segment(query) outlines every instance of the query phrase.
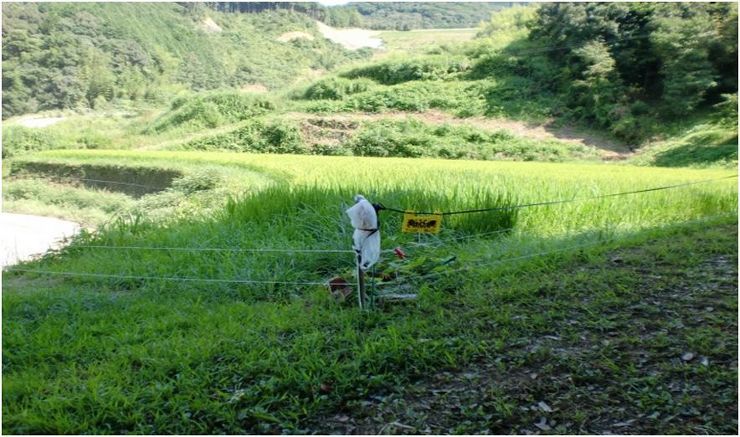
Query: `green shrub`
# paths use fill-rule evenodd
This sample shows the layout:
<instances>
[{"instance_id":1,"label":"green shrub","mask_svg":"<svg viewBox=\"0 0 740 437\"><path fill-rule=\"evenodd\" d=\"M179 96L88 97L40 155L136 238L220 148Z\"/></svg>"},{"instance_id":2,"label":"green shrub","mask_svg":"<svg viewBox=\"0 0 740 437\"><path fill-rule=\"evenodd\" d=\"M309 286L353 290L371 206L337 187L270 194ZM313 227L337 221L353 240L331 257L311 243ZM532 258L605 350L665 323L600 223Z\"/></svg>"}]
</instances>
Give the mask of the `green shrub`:
<instances>
[{"instance_id":1,"label":"green shrub","mask_svg":"<svg viewBox=\"0 0 740 437\"><path fill-rule=\"evenodd\" d=\"M45 150L60 148L62 147L57 138L44 129L39 129L27 128L19 126L13 126L3 129L2 148L2 158L7 158L26 153Z\"/></svg>"},{"instance_id":2,"label":"green shrub","mask_svg":"<svg viewBox=\"0 0 740 437\"><path fill-rule=\"evenodd\" d=\"M466 71L471 67L466 58L453 57L441 55L432 55L400 60L393 60L371 64L352 69L340 75L346 78L370 78L379 83L389 85L418 80L435 80L448 79L459 73Z\"/></svg>"},{"instance_id":3,"label":"green shrub","mask_svg":"<svg viewBox=\"0 0 740 437\"><path fill-rule=\"evenodd\" d=\"M262 141L256 144L255 151L269 153L300 153L305 152L305 147L302 141L299 131L297 127L288 123L276 121L265 125L261 130Z\"/></svg>"},{"instance_id":4,"label":"green shrub","mask_svg":"<svg viewBox=\"0 0 740 437\"><path fill-rule=\"evenodd\" d=\"M172 183L172 189L188 194L200 191L210 190L216 187L221 183L223 178L217 170L211 169L200 169L175 180Z\"/></svg>"},{"instance_id":5,"label":"green shrub","mask_svg":"<svg viewBox=\"0 0 740 437\"><path fill-rule=\"evenodd\" d=\"M325 79L317 81L308 88L303 95L303 98L315 100L323 99L338 100L350 95L367 91L374 86L373 80L360 78L356 79L349 79L337 77Z\"/></svg>"},{"instance_id":6,"label":"green shrub","mask_svg":"<svg viewBox=\"0 0 740 437\"><path fill-rule=\"evenodd\" d=\"M354 155L367 156L396 157L436 157L450 159L550 161L562 161L570 159L596 158L599 154L594 150L584 146L551 140L546 141L534 140L518 137L504 130L489 131L465 125L449 125L433 126L412 119L393 122L389 120L366 123L348 143Z\"/></svg>"},{"instance_id":7,"label":"green shrub","mask_svg":"<svg viewBox=\"0 0 740 437\"><path fill-rule=\"evenodd\" d=\"M341 101L320 100L301 105L303 110L315 113L328 113L348 111L381 112L392 110L416 112L425 111L432 108L450 111L461 117L466 117L485 114L486 110L486 102L481 96L480 89L476 82L449 81L412 81L390 86L377 85L363 92L347 96Z\"/></svg>"},{"instance_id":8,"label":"green shrub","mask_svg":"<svg viewBox=\"0 0 740 437\"><path fill-rule=\"evenodd\" d=\"M307 153L307 149L300 135L300 131L296 125L285 121L272 121L254 120L245 125L227 133L204 138L189 142L179 147L186 150L221 150L241 152L276 153Z\"/></svg>"},{"instance_id":9,"label":"green shrub","mask_svg":"<svg viewBox=\"0 0 740 437\"><path fill-rule=\"evenodd\" d=\"M403 125L387 122L382 122L371 125L356 135L351 142L351 149L356 156L372 156L411 157L432 156L431 150L433 143L432 138L418 129L410 132L404 132Z\"/></svg>"},{"instance_id":10,"label":"green shrub","mask_svg":"<svg viewBox=\"0 0 740 437\"><path fill-rule=\"evenodd\" d=\"M277 108L273 100L261 95L233 92L222 92L204 93L195 95L181 96L174 99L170 106L170 110L155 120L147 131L158 133L178 128L212 128L227 123L231 123L243 120L266 113Z\"/></svg>"}]
</instances>

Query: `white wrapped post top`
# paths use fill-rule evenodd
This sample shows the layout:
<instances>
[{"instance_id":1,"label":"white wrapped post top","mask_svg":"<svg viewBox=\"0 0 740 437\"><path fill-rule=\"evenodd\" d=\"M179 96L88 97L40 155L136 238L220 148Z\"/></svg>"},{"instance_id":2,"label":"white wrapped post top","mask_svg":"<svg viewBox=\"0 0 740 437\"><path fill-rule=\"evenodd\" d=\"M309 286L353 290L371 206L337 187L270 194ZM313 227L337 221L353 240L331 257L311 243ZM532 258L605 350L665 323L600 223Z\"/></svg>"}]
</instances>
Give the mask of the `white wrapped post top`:
<instances>
[{"instance_id":1,"label":"white wrapped post top","mask_svg":"<svg viewBox=\"0 0 740 437\"><path fill-rule=\"evenodd\" d=\"M351 220L352 227L355 228L353 235L353 247L361 257L360 268L367 270L378 261L380 254L380 233L378 227L378 219L376 211L372 204L361 195L357 194L355 197L356 204L345 211Z\"/></svg>"}]
</instances>

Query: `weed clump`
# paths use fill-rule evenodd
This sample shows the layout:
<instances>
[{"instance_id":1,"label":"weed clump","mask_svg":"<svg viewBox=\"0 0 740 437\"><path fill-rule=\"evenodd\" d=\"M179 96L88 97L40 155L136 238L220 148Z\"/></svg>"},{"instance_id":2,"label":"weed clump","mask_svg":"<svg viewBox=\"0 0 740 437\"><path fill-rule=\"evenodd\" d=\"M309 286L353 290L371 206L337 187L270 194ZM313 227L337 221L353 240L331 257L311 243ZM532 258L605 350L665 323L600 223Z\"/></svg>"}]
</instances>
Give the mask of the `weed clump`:
<instances>
[{"instance_id":1,"label":"weed clump","mask_svg":"<svg viewBox=\"0 0 740 437\"><path fill-rule=\"evenodd\" d=\"M3 133L2 157L3 159L26 153L61 148L62 146L54 135L49 134L47 131L40 129L34 129L17 126L12 126L5 129Z\"/></svg>"},{"instance_id":2,"label":"weed clump","mask_svg":"<svg viewBox=\"0 0 740 437\"><path fill-rule=\"evenodd\" d=\"M334 100L339 100L347 96L368 91L375 85L372 80L363 78L351 79L336 77L319 80L308 87L304 93L302 98L313 100L319 100L323 99Z\"/></svg>"},{"instance_id":3,"label":"weed clump","mask_svg":"<svg viewBox=\"0 0 740 437\"><path fill-rule=\"evenodd\" d=\"M574 158L587 159L598 157L596 150L584 146L551 140L545 141L537 141L515 136L505 130L487 131L468 126L441 125L434 127L412 119L398 121L383 121L368 123L350 140L349 147L355 155L362 156L393 157L434 157L450 159L550 161L561 161Z\"/></svg>"},{"instance_id":4,"label":"weed clump","mask_svg":"<svg viewBox=\"0 0 740 437\"><path fill-rule=\"evenodd\" d=\"M469 62L464 58L453 57L441 55L434 55L408 59L387 61L354 68L340 75L349 79L359 78L370 78L381 84L390 85L411 81L424 80L440 80L449 79L460 73L467 71L470 67Z\"/></svg>"},{"instance_id":5,"label":"weed clump","mask_svg":"<svg viewBox=\"0 0 740 437\"><path fill-rule=\"evenodd\" d=\"M218 186L222 181L222 177L217 170L211 169L198 169L193 172L173 181L171 188L178 191L188 194L200 191L204 191L212 189Z\"/></svg>"},{"instance_id":6,"label":"weed clump","mask_svg":"<svg viewBox=\"0 0 740 437\"><path fill-rule=\"evenodd\" d=\"M213 128L223 124L237 122L261 115L276 109L276 104L272 99L259 95L234 92L214 92L202 94L183 96L173 99L169 110L157 119L153 123L147 130L150 133L158 133L178 129Z\"/></svg>"},{"instance_id":7,"label":"weed clump","mask_svg":"<svg viewBox=\"0 0 740 437\"><path fill-rule=\"evenodd\" d=\"M241 127L227 133L197 140L184 144L181 148L187 150L223 150L239 152L272 153L305 153L307 149L301 138L298 127L290 122L276 120L270 121L254 120Z\"/></svg>"}]
</instances>

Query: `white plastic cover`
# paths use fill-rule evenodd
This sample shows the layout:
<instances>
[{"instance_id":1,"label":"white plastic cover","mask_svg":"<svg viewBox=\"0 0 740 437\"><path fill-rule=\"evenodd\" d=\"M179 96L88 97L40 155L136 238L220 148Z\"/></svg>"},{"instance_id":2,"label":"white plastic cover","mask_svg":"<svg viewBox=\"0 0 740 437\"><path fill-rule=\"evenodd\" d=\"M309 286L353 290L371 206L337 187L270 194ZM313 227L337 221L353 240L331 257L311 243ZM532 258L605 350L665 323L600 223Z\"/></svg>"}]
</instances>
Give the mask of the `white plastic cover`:
<instances>
[{"instance_id":1,"label":"white plastic cover","mask_svg":"<svg viewBox=\"0 0 740 437\"><path fill-rule=\"evenodd\" d=\"M356 204L345 211L351 219L351 224L355 229L353 235L353 246L355 250L360 252L361 258L361 263L360 267L365 271L378 261L380 254L380 230L374 231L378 226L378 221L377 214L372 204L359 194L355 196Z\"/></svg>"}]
</instances>

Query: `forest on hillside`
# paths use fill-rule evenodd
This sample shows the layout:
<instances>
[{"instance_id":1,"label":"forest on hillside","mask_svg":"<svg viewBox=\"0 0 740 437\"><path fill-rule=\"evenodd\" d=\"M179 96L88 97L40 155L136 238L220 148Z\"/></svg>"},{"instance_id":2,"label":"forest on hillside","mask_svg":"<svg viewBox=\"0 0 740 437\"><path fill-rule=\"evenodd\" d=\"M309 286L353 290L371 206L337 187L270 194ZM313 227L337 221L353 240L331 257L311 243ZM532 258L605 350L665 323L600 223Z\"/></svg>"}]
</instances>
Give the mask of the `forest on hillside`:
<instances>
[{"instance_id":1,"label":"forest on hillside","mask_svg":"<svg viewBox=\"0 0 740 437\"><path fill-rule=\"evenodd\" d=\"M526 30L529 37L518 40L502 49L488 50L484 46L478 47L478 59L473 69L478 76L493 77L515 74L525 80L530 95L554 94L558 96L570 116L609 130L621 138L634 141L643 137L656 119L668 120L687 116L703 108L720 105L732 116L737 117L738 41L738 24L737 5L732 3L552 3L538 5L536 9L524 8L511 10L494 17L481 32L481 36L495 38L497 34Z\"/></svg>"},{"instance_id":2,"label":"forest on hillside","mask_svg":"<svg viewBox=\"0 0 740 437\"><path fill-rule=\"evenodd\" d=\"M350 60L368 57L368 50L350 51L320 36L312 19L305 14L283 10L271 10L256 14L230 14L213 11L201 4L149 3L4 3L2 7L2 57L3 117L52 109L101 108L113 101L139 101L164 103L179 91L256 86L272 89L292 83L298 77L324 72ZM281 42L278 36L291 31L304 32L308 37ZM209 25L208 18L216 25Z\"/></svg>"},{"instance_id":3,"label":"forest on hillside","mask_svg":"<svg viewBox=\"0 0 740 437\"><path fill-rule=\"evenodd\" d=\"M441 44L420 55L367 63L314 82L304 95L316 101L310 108L357 111L443 109L462 117L476 115L516 117L533 116L565 118L607 131L624 141L638 143L660 131L663 123L711 110L732 121L737 115L737 4L729 3L556 3L508 7L492 14L481 27L476 40L460 44ZM219 89L285 89L302 76L313 77L330 72L347 62L369 58L370 49L350 51L321 37L312 15L324 10L343 11L309 3L122 4L110 3L20 3L3 5L3 117L51 109L102 108L110 104L141 101L164 105L180 92ZM413 11L413 3L396 6L356 3L353 11ZM278 41L285 32L301 32L309 37ZM427 4L423 8L429 15L443 5ZM206 26L210 19L219 29Z\"/></svg>"},{"instance_id":4,"label":"forest on hillside","mask_svg":"<svg viewBox=\"0 0 740 437\"><path fill-rule=\"evenodd\" d=\"M352 2L345 5L328 7L317 3L305 2L209 2L209 6L217 11L228 12L255 13L270 10L283 9L303 13L334 27L359 27L380 30L403 30L437 28L457 28L474 27L487 20L493 12L512 6L517 3L511 2L485 3L455 2L448 3L412 2Z\"/></svg>"}]
</instances>

